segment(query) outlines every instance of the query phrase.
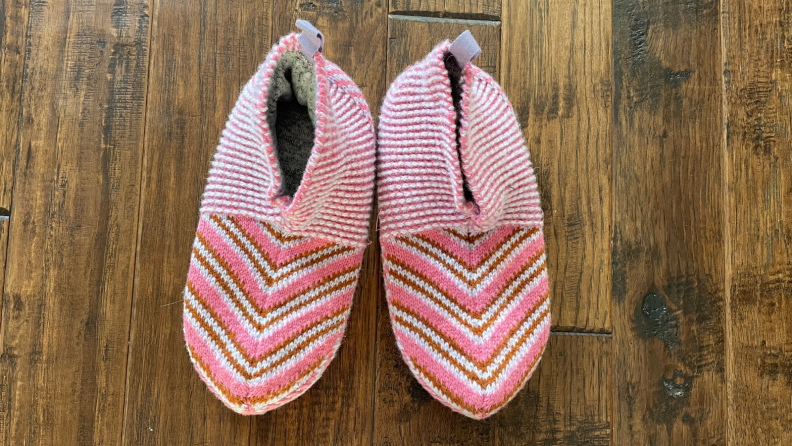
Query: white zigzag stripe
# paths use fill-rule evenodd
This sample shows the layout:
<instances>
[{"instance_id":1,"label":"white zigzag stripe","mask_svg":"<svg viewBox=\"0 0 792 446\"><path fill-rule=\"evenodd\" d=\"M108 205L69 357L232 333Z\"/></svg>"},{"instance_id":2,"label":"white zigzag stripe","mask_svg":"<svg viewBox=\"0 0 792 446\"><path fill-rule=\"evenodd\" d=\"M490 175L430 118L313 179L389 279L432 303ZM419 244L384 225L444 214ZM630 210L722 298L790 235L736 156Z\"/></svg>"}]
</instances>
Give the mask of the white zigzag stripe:
<instances>
[{"instance_id":1,"label":"white zigzag stripe","mask_svg":"<svg viewBox=\"0 0 792 446\"><path fill-rule=\"evenodd\" d=\"M196 239L195 246L211 267L222 279L227 286L242 303L249 317L256 318L257 316L251 302L246 299L244 294L234 282L223 267L219 263L215 257ZM201 273L205 280L212 284L215 289L226 298L227 296L214 278L210 275L208 270L193 257L191 264ZM344 257L339 254L317 264L315 269L321 268ZM258 290L266 294L270 294L283 287L278 286ZM283 282L290 282L294 280L283 279ZM235 308L235 305L229 305ZM226 299L227 303L230 300Z\"/></svg>"},{"instance_id":2,"label":"white zigzag stripe","mask_svg":"<svg viewBox=\"0 0 792 446\"><path fill-rule=\"evenodd\" d=\"M473 272L470 272L466 265L457 262L455 258L449 256L439 249L426 242L414 235L400 237L395 241L402 246L415 252L414 248L410 248L400 241L404 239L408 239L445 260L457 271L465 276L468 280L476 280L481 278L482 272L487 270L491 264L498 260L500 254L512 247L521 236L530 231L530 228L523 228L512 233L506 241L501 243L497 251L488 255L488 259ZM539 233L537 233L525 240L527 241L534 241ZM425 254L419 253L420 256L425 257ZM503 263L509 263L504 261Z\"/></svg>"},{"instance_id":3,"label":"white zigzag stripe","mask_svg":"<svg viewBox=\"0 0 792 446\"><path fill-rule=\"evenodd\" d=\"M215 395L218 398L226 405L240 412L244 407L241 405L231 402L218 387L214 380L211 376L210 371L203 367L197 360L192 351L188 349L191 360L203 378L204 382L208 385Z\"/></svg>"},{"instance_id":4,"label":"white zigzag stripe","mask_svg":"<svg viewBox=\"0 0 792 446\"><path fill-rule=\"evenodd\" d=\"M518 344L519 338L529 330L532 324L538 320L540 315L550 307L550 302L546 300L533 313L508 340L505 347L489 364L486 368L482 369L468 360L462 353L453 348L444 341L433 328L396 308L393 308L393 313L408 321L440 346L443 351L463 365L465 369L482 379L489 379L511 351L518 347L518 352L499 376L507 375L506 370L526 352L533 344L534 339L544 325L550 321L550 313L546 314L533 331L528 341ZM439 353L436 349L428 345L419 335L403 324L395 321L394 325L403 333L422 346L426 351L434 353L434 358L444 364L450 369L459 370L456 366L450 365ZM462 373L457 373L459 377L467 380ZM478 385L469 381L469 385ZM492 388L492 384L486 388Z\"/></svg>"},{"instance_id":5,"label":"white zigzag stripe","mask_svg":"<svg viewBox=\"0 0 792 446\"><path fill-rule=\"evenodd\" d=\"M549 308L549 301L545 301L520 327L516 333L508 339L506 346L490 363L484 371L472 363L456 350L452 348L439 337L436 332L411 316L393 307L393 313L409 321L440 346L442 351L444 351L458 362L467 370L482 379L489 379L511 351L518 347L517 352L505 367L494 382L486 387L482 387L478 384L468 379L460 369L441 356L439 351L429 345L416 333L402 324L395 322L394 327L418 344L427 352L432 354L434 360L442 364L446 368L454 372L457 377L473 388L478 389L481 394L491 393L499 388L501 383L508 375L515 363L519 362L530 349L546 324L550 323L550 317L549 313L543 317L541 321L532 332L528 340L518 345L519 338L528 331L530 327L539 317L542 312Z\"/></svg>"},{"instance_id":6,"label":"white zigzag stripe","mask_svg":"<svg viewBox=\"0 0 792 446\"><path fill-rule=\"evenodd\" d=\"M234 312L238 320L245 328L248 333L254 334L259 332L250 322L250 318L256 318L257 315L252 305L244 296L244 295L233 282L226 277L222 268L218 271L223 281L231 290L239 302L241 302L242 308L228 296L213 276L209 274L208 270L196 260L193 258L191 264L191 268L195 268L201 275L213 288L217 292L221 295L228 308ZM216 266L212 265L214 270L218 270Z\"/></svg>"},{"instance_id":7,"label":"white zigzag stripe","mask_svg":"<svg viewBox=\"0 0 792 446\"><path fill-rule=\"evenodd\" d=\"M307 383L316 372L308 374L288 388L283 390L277 394L273 394L270 398L252 406L255 411L260 411L271 405L280 403L287 397L293 399L301 395L306 389L298 394L293 393ZM237 411L243 411L244 405L237 404L230 401L218 387L214 380L210 376L209 371L199 364L190 351L191 359L198 369L199 373L203 376L204 380L216 396L229 407L233 408ZM325 358L316 370L321 372L331 358Z\"/></svg>"},{"instance_id":8,"label":"white zigzag stripe","mask_svg":"<svg viewBox=\"0 0 792 446\"><path fill-rule=\"evenodd\" d=\"M269 313L263 317L258 314L251 303L240 293L234 292L235 296L246 304L245 309L253 312L247 316L238 306L214 280L211 276L207 276L200 265L197 265L205 279L212 284L216 292L221 295L228 308L237 316L237 320L243 324L248 335L259 341L275 333L283 326L293 320L311 311L315 308L348 292L354 288L357 283L354 282L319 299L268 328L263 330L256 329L250 321L249 317L253 318L257 324L264 326L292 308L313 298L324 291L346 280L357 276L357 271L350 272L320 286L313 288L295 299L290 300L282 307ZM196 299L186 287L184 293L192 302ZM237 289L231 282L228 286Z\"/></svg>"},{"instance_id":9,"label":"white zigzag stripe","mask_svg":"<svg viewBox=\"0 0 792 446\"><path fill-rule=\"evenodd\" d=\"M317 346L322 344L329 338L344 330L343 325L317 338L304 348L296 350L298 345L314 334L333 324L344 320L346 312L313 327L286 345L262 359L257 364L252 364L246 360L242 354L231 342L224 330L220 327L210 318L203 307L196 310L205 322L211 327L213 332L217 335L238 365L244 368L247 373L255 374L286 356L294 354L290 359L261 376L249 380L240 375L229 362L222 350L221 346L217 344L190 312L186 315L193 329L200 334L202 339L211 349L216 359L222 363L226 371L232 374L239 382L256 385L291 367L313 351Z\"/></svg>"},{"instance_id":10,"label":"white zigzag stripe","mask_svg":"<svg viewBox=\"0 0 792 446\"><path fill-rule=\"evenodd\" d=\"M303 243L307 240L301 237L301 238L289 241L281 242L274 237L270 235L269 231L262 222L257 219L253 219L258 228L269 238L272 243L283 249L292 247ZM268 223L272 231L278 232L285 237L288 236L274 223ZM228 216L223 218L228 219Z\"/></svg>"},{"instance_id":11,"label":"white zigzag stripe","mask_svg":"<svg viewBox=\"0 0 792 446\"><path fill-rule=\"evenodd\" d=\"M422 373L417 369L411 360L405 358L408 366L418 379L436 395L444 401L447 405L472 418L476 418L475 414L454 403L448 395L443 391L434 386L430 380ZM532 376L539 364L543 355L545 346L539 354L536 362L533 366L527 376Z\"/></svg>"},{"instance_id":12,"label":"white zigzag stripe","mask_svg":"<svg viewBox=\"0 0 792 446\"><path fill-rule=\"evenodd\" d=\"M244 254L248 268L256 278L262 292L270 293L279 289L299 278L324 266L328 262L321 262L306 268L305 265L320 257L329 253L344 250L343 246L335 244L282 268L272 269L260 253L258 248L248 239L247 235L239 231L235 226L231 225L229 230L238 237L252 255ZM209 219L207 223L222 236L223 240L231 246L237 246L225 229L216 224L213 220ZM253 265L253 263L261 265L274 281L272 286L266 285L266 280ZM345 255L335 255L330 259L339 259ZM196 240L196 245L205 247Z\"/></svg>"},{"instance_id":13,"label":"white zigzag stripe","mask_svg":"<svg viewBox=\"0 0 792 446\"><path fill-rule=\"evenodd\" d=\"M332 358L332 356L323 360L315 371L306 375L306 376L296 382L287 389L262 402L253 405L254 410L261 412L263 410L268 406L273 404L284 403L283 401L286 397L290 401L298 397L308 390L307 388L299 393L293 393L295 392L306 383L317 373L321 373ZM334 350L338 348L339 342L334 346Z\"/></svg>"},{"instance_id":14,"label":"white zigzag stripe","mask_svg":"<svg viewBox=\"0 0 792 446\"><path fill-rule=\"evenodd\" d=\"M529 283L526 287L501 313L500 317L494 321L491 327L478 335L465 326L456 321L455 315L464 320L474 327L480 327L488 322L501 308L509 295L513 293L525 280L545 263L545 256L543 255L527 270L522 274L505 290L500 293L501 296L490 305L486 312L479 318L472 317L466 310L447 298L437 291L436 287L416 277L400 267L389 263L389 268L406 275L419 285L419 290L393 276L388 279L409 293L414 292L424 296L423 302L445 317L447 321L466 334L469 339L479 344L485 342L504 319L508 318L512 310L520 304L546 275L546 271L541 273ZM450 313L428 297L433 297L452 309Z\"/></svg>"},{"instance_id":15,"label":"white zigzag stripe","mask_svg":"<svg viewBox=\"0 0 792 446\"><path fill-rule=\"evenodd\" d=\"M455 240L455 241L469 250L473 250L493 237L498 231L494 230L488 232L483 236L472 242L470 242L467 240L460 238L460 236L454 233L449 230L443 230L444 233ZM463 234L468 230L465 228L462 228L454 230L458 233Z\"/></svg>"},{"instance_id":16,"label":"white zigzag stripe","mask_svg":"<svg viewBox=\"0 0 792 446\"><path fill-rule=\"evenodd\" d=\"M492 264L500 259L502 254L515 244L517 239L529 230L528 227L514 233L507 242L503 243L496 252L491 254L485 263L478 267L475 272L470 272L467 267L436 248L414 236L407 236L403 238L408 239L441 258L456 271L471 281L482 280L478 286L471 287L461 281L453 273L446 276L469 294L477 294L489 285L491 281L504 267L509 265L516 256L521 254L522 250L542 236L540 230L517 246L508 257L501 259L501 266L496 268L487 275L483 274ZM393 241L398 245L425 260L430 262L439 268L447 271L446 267L433 259L429 258L426 254L404 243L401 238L397 238Z\"/></svg>"}]
</instances>

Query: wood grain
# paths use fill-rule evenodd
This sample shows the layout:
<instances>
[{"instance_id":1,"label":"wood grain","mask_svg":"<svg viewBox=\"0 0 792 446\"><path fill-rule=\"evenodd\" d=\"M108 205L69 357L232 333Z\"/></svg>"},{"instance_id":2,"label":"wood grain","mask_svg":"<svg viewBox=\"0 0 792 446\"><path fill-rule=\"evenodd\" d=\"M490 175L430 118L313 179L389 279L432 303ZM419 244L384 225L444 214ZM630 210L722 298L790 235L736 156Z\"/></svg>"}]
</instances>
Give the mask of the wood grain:
<instances>
[{"instance_id":1,"label":"wood grain","mask_svg":"<svg viewBox=\"0 0 792 446\"><path fill-rule=\"evenodd\" d=\"M467 20L445 19L391 15L388 21L388 34L387 80L389 84L408 66L423 59L437 44L446 39L453 40L465 30L470 30L483 51L474 63L498 79L500 64L500 41L501 35L500 22Z\"/></svg>"},{"instance_id":2,"label":"wood grain","mask_svg":"<svg viewBox=\"0 0 792 446\"><path fill-rule=\"evenodd\" d=\"M290 32L298 32L293 23L300 18L308 20L324 33L326 42L324 53L327 58L347 73L363 92L375 120L378 116L379 106L386 87L383 69L386 59L387 5L382 2L352 2L338 5L334 2L324 2L307 4L296 0L277 2L273 17L272 44L276 43L279 37Z\"/></svg>"},{"instance_id":3,"label":"wood grain","mask_svg":"<svg viewBox=\"0 0 792 446\"><path fill-rule=\"evenodd\" d=\"M374 445L524 445L528 444L580 446L601 446L610 444L610 407L609 403L610 365L610 336L591 336L551 335L542 361L525 388L501 411L482 421L473 420L452 411L433 399L410 374L395 345L390 343L380 347L391 351L385 358L388 363L387 372L379 382Z\"/></svg>"},{"instance_id":4,"label":"wood grain","mask_svg":"<svg viewBox=\"0 0 792 446\"><path fill-rule=\"evenodd\" d=\"M8 255L0 345L0 411L0 443L10 445L117 444L121 435L129 317L135 252L148 48L148 17L144 1L130 1L117 9L110 3L53 1L31 3L24 77L6 78L6 82L19 83L2 94L22 88L18 145L4 132L3 142L19 148L17 172L14 182ZM4 40L4 57L22 57L15 52L22 48ZM25 15L9 3L11 20ZM24 22L12 25L10 31L23 33ZM8 175L9 161L3 161L4 175Z\"/></svg>"},{"instance_id":5,"label":"wood grain","mask_svg":"<svg viewBox=\"0 0 792 446\"><path fill-rule=\"evenodd\" d=\"M548 267L551 283L553 329L557 331L610 332L611 256L611 58L611 1L539 0L534 1L506 0L504 4L502 85L519 117L537 174L544 212Z\"/></svg>"},{"instance_id":6,"label":"wood grain","mask_svg":"<svg viewBox=\"0 0 792 446\"><path fill-rule=\"evenodd\" d=\"M788 0L613 0L391 0L363 1L123 0L0 0L0 268L0 445L299 445L303 444L370 445L784 445L792 443L792 165L792 3ZM182 293L205 177L221 131L241 89L278 37L293 30L297 17L312 21L327 35L326 55L360 84L375 118L388 84L408 65L424 57L438 42L470 28L484 50L476 63L501 81L520 118L540 182L553 298L553 331L542 364L524 390L498 414L480 423L454 413L431 398L410 374L396 346L388 317L376 232L366 254L344 344L322 379L300 399L262 417L241 417L225 408L208 390L190 365L182 333Z\"/></svg>"},{"instance_id":7,"label":"wood grain","mask_svg":"<svg viewBox=\"0 0 792 446\"><path fill-rule=\"evenodd\" d=\"M612 254L613 310L614 444L697 445L726 445L726 391L724 373L724 283L725 279L723 157L721 138L721 76L717 1L672 2L646 2L638 0L616 0L613 5L614 78L613 179L613 250Z\"/></svg>"},{"instance_id":8,"label":"wood grain","mask_svg":"<svg viewBox=\"0 0 792 446\"><path fill-rule=\"evenodd\" d=\"M0 0L0 36L0 216L8 217L11 204L11 194L13 186L14 163L19 149L18 132L20 124L21 101L24 75L25 49L27 37L29 5L27 0ZM2 247L4 251L6 245L4 240Z\"/></svg>"},{"instance_id":9,"label":"wood grain","mask_svg":"<svg viewBox=\"0 0 792 446\"><path fill-rule=\"evenodd\" d=\"M254 419L251 445L302 445L306 444L361 445L371 444L374 411L373 398L375 364L377 307L382 278L379 249L376 243L375 224L373 220L370 235L372 243L366 251L343 344L320 380L308 391L298 399L277 410ZM278 2L273 15L273 40L293 30L295 19L300 18L308 20L324 32L326 42L324 53L329 60L335 63L355 81L363 92L375 117L386 86L384 68L385 64L387 11L380 2L346 3L337 12L333 3L322 3L309 7L303 2Z\"/></svg>"},{"instance_id":10,"label":"wood grain","mask_svg":"<svg viewBox=\"0 0 792 446\"><path fill-rule=\"evenodd\" d=\"M9 221L12 196L15 162L19 149L18 131L20 123L21 102L24 74L25 50L27 39L29 4L28 0L0 0L0 62L0 268L5 272L6 256L9 228ZM0 291L4 287L5 273L0 278ZM3 303L0 298L0 311ZM4 384L0 380L0 389ZM0 418L0 425L4 424Z\"/></svg>"},{"instance_id":11,"label":"wood grain","mask_svg":"<svg viewBox=\"0 0 792 446\"><path fill-rule=\"evenodd\" d=\"M396 345L383 288L379 297L379 314L377 335L376 376L374 419L374 445L404 445L443 444L486 444L492 437L491 428L457 414L433 400L410 373ZM500 26L498 22L488 22L396 16L390 16L389 21L387 76L388 86L409 65L422 59L443 39L453 39L468 28L482 48L482 54L474 61L497 79L499 66Z\"/></svg>"},{"instance_id":12,"label":"wood grain","mask_svg":"<svg viewBox=\"0 0 792 446\"><path fill-rule=\"evenodd\" d=\"M501 15L501 0L390 0L390 13L395 14L431 16L450 18L479 19L488 20L497 20Z\"/></svg>"},{"instance_id":13,"label":"wood grain","mask_svg":"<svg viewBox=\"0 0 792 446\"><path fill-rule=\"evenodd\" d=\"M610 337L601 336L553 336L542 364L528 385L513 402L496 415L482 422L469 419L452 411L434 400L411 375L396 346L383 295L381 302L377 349L377 369L374 444L385 445L463 444L468 445L487 444L540 444L601 445L610 443L610 408L609 404L610 362ZM392 16L390 22L388 63L389 83L409 64L421 59L441 38L453 38L465 29L470 29L484 50L476 63L498 78L500 29L497 23L414 18Z\"/></svg>"},{"instance_id":14,"label":"wood grain","mask_svg":"<svg viewBox=\"0 0 792 446\"><path fill-rule=\"evenodd\" d=\"M123 445L248 444L250 419L233 413L211 394L192 367L185 347L182 326L182 296L205 178L222 129L242 87L254 73L269 49L271 1L206 0L190 3L173 0L160 0L152 11L152 40L144 165L142 177L141 212L131 333Z\"/></svg>"},{"instance_id":15,"label":"wood grain","mask_svg":"<svg viewBox=\"0 0 792 446\"><path fill-rule=\"evenodd\" d=\"M730 269L729 356L730 443L736 445L746 444L779 445L792 444L792 323L792 179L792 22L792 2L785 0L736 2L728 0L723 2L722 33L726 129L724 141L728 167L726 178L728 191L727 222L730 242L728 260Z\"/></svg>"},{"instance_id":16,"label":"wood grain","mask_svg":"<svg viewBox=\"0 0 792 446\"><path fill-rule=\"evenodd\" d=\"M19 152L19 143L18 134L24 72L25 49L29 9L27 0L0 0L0 38L0 269L5 270L15 163L16 157ZM10 428L12 412L4 404L4 397L12 383L6 380L7 375L0 375L0 438L6 438L6 431ZM4 290L5 274L0 277L0 290ZM0 355L0 370L8 358ZM4 297L0 302L0 312L3 307ZM0 318L0 329L2 326L2 318Z\"/></svg>"}]
</instances>

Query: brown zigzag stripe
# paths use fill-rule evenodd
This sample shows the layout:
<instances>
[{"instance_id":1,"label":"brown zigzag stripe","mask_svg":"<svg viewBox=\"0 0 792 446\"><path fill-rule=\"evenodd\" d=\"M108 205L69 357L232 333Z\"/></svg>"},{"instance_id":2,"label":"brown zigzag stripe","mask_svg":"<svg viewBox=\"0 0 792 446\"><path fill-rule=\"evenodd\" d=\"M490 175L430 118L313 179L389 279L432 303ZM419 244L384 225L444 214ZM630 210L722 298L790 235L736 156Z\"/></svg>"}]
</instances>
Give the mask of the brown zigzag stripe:
<instances>
[{"instance_id":1,"label":"brown zigzag stripe","mask_svg":"<svg viewBox=\"0 0 792 446\"><path fill-rule=\"evenodd\" d=\"M226 288L227 293L235 308L243 313L246 321L250 324L258 331L262 331L267 329L287 318L293 314L309 306L327 296L338 291L355 284L358 277L352 276L318 293L313 297L297 304L282 313L265 324L260 324L245 311L245 308L237 297ZM290 304L293 300L298 298L311 289L317 289L345 274L352 272L356 268L350 268L323 279L322 281L294 294L280 304L265 310L261 308L255 303L251 301L243 291L246 299L256 311L257 316L265 318ZM188 291L199 300L201 304L208 307L208 304L198 290L190 280L187 284Z\"/></svg>"},{"instance_id":2,"label":"brown zigzag stripe","mask_svg":"<svg viewBox=\"0 0 792 446\"><path fill-rule=\"evenodd\" d=\"M461 232L456 229L451 228L443 229L444 233L445 232L449 235L457 239L459 242L467 244L474 244L481 239L486 237L492 234L495 230L490 231L471 234L472 233L465 234Z\"/></svg>"},{"instance_id":3,"label":"brown zigzag stripe","mask_svg":"<svg viewBox=\"0 0 792 446\"><path fill-rule=\"evenodd\" d=\"M258 220L257 222L261 228L263 228L269 236L277 241L281 244L291 243L305 240L306 241L312 240L311 238L294 235L288 235L278 230L273 226L266 222ZM235 224L239 224L236 218L232 217L229 217Z\"/></svg>"},{"instance_id":4,"label":"brown zigzag stripe","mask_svg":"<svg viewBox=\"0 0 792 446\"><path fill-rule=\"evenodd\" d=\"M232 301L236 309L242 313L246 320L258 330L262 330L268 326L259 324L235 294L221 274L196 247L193 251L194 258L207 272L215 281L220 288ZM275 311L278 307L271 309L262 308L248 293L240 280L222 257L213 252L211 248L205 247L207 249L229 278L233 285L237 288L259 317L265 318L271 311ZM287 304L291 300L298 297L311 289L318 288L344 275L357 270L357 265L323 278L320 282L311 284L290 296L283 305ZM358 278L354 277L336 285L320 294L319 298L323 297L328 294L356 282ZM309 304L317 299L312 299Z\"/></svg>"},{"instance_id":5,"label":"brown zigzag stripe","mask_svg":"<svg viewBox=\"0 0 792 446\"><path fill-rule=\"evenodd\" d=\"M290 273L295 274L299 271L310 268L326 260L335 256L351 253L355 249L331 243L314 249L299 255L291 259L287 262L281 265L278 264L277 259L273 260L265 250L260 247L250 235L240 227L238 228L248 242L255 247L256 251L270 268L275 271L284 270L297 263L316 254L323 253L309 263L297 270ZM262 267L252 253L232 230L221 221L216 220L213 215L213 219L223 231L226 236L231 240L234 248L244 253L250 263L260 275L267 286L270 287L282 279L278 276L273 276ZM200 243L208 250L213 253L208 242L203 234L199 232L196 236ZM212 257L218 257L216 254Z\"/></svg>"},{"instance_id":6,"label":"brown zigzag stripe","mask_svg":"<svg viewBox=\"0 0 792 446\"><path fill-rule=\"evenodd\" d=\"M511 242L515 235L522 233L519 237L519 240L513 245L517 246L523 241L533 236L540 231L538 228L514 228L511 233L495 246L492 249L489 255L483 258L475 265L471 268L468 264L467 260L459 257L442 245L423 234L417 234L412 236L423 241L459 263L469 268L469 272L473 272L489 260L493 253L497 252L502 246ZM404 236L406 239L408 236ZM462 242L467 243L467 241Z\"/></svg>"},{"instance_id":7,"label":"brown zigzag stripe","mask_svg":"<svg viewBox=\"0 0 792 446\"><path fill-rule=\"evenodd\" d=\"M214 377L214 375L204 362L202 357L195 352L189 344L187 344L187 348L193 362L198 365L205 378L210 381L212 386L218 391L230 402L236 405L241 406L245 403L238 397L232 393Z\"/></svg>"},{"instance_id":8,"label":"brown zigzag stripe","mask_svg":"<svg viewBox=\"0 0 792 446\"><path fill-rule=\"evenodd\" d=\"M420 337L425 343L431 347L434 353L441 356L469 379L482 387L489 385L499 378L501 373L517 352L516 348L506 354L504 359L487 380L479 377L479 375L485 373L487 368L494 363L495 358L504 350L509 342L524 323L529 320L533 312L528 313L509 333L485 361L477 361L466 353L455 341L444 334L426 320L404 308L394 304L400 310L418 320L426 326L431 328L442 341L458 352L478 369L480 373L475 373L468 370L456 359L447 352L422 329L400 316L394 316L394 323L408 329ZM544 309L519 338L517 344L522 344L533 335L537 328L549 314L549 309ZM542 302L548 298L546 294Z\"/></svg>"},{"instance_id":9,"label":"brown zigzag stripe","mask_svg":"<svg viewBox=\"0 0 792 446\"><path fill-rule=\"evenodd\" d=\"M404 270L410 275L429 285L436 291L444 297L459 306L463 306L461 302L451 293L447 292L442 286L425 274L395 256L385 256L387 262ZM524 273L529 270L541 260L542 255L544 255L544 247L532 257L522 264L519 270L499 288L496 294L500 294L513 285L516 280ZM388 275L400 278L401 281L406 276L402 273L395 270L389 270ZM470 312L469 314L478 318L492 307L489 306L483 310L478 312ZM414 283L412 279L408 281L421 291L428 292L425 288ZM541 269L543 272L547 265L543 265ZM530 281L535 277L532 274ZM431 298L427 292L426 296Z\"/></svg>"},{"instance_id":10,"label":"brown zigzag stripe","mask_svg":"<svg viewBox=\"0 0 792 446\"><path fill-rule=\"evenodd\" d=\"M212 326L208 324L203 320L195 307L189 303L185 303L185 309L195 320L204 331L206 331L206 336L213 341L218 349L234 370L246 379L252 379L260 376L267 371L265 370L260 371L255 374L250 374L239 361L236 360L229 349L229 344L237 349L249 364L257 364L257 360L251 357L236 339L235 334L227 331L227 327L220 323L217 323L226 333L227 340L222 339ZM280 349L276 348L269 351L270 355L263 355L257 359L262 360L274 354ZM295 335L297 337L313 327L306 327L302 332ZM211 310L206 309L212 315ZM278 346L283 348L283 345Z\"/></svg>"},{"instance_id":11,"label":"brown zigzag stripe","mask_svg":"<svg viewBox=\"0 0 792 446\"><path fill-rule=\"evenodd\" d=\"M483 408L476 408L466 403L451 390L425 368L420 366L413 357L408 357L409 360L420 374L435 388L439 390L456 406L476 415L485 414L489 414L508 403L521 388L521 385L516 387L500 401ZM528 376L532 374L543 355L545 347L542 350L534 359L531 365L526 370L519 382L524 383Z\"/></svg>"},{"instance_id":12,"label":"brown zigzag stripe","mask_svg":"<svg viewBox=\"0 0 792 446\"><path fill-rule=\"evenodd\" d=\"M244 401L240 398L232 393L215 378L214 375L206 365L201 357L195 353L189 345L187 347L190 355L193 360L200 368L204 375L219 392L230 402L241 407L244 403L257 404L267 401L271 399L280 393L286 392L298 382L304 379L305 377L314 373L321 367L324 358L320 358L302 372L293 380L275 390L254 398L245 398Z\"/></svg>"},{"instance_id":13,"label":"brown zigzag stripe","mask_svg":"<svg viewBox=\"0 0 792 446\"><path fill-rule=\"evenodd\" d=\"M232 344L248 363L254 366L287 347L298 338L315 327L342 314L347 312L350 306L346 306L341 309L305 327L300 331L257 357L250 356L237 340L235 334L227 328L210 308L203 308L209 313L210 317L226 334L227 341ZM285 355L280 359L254 374L249 373L232 355L226 343L214 329L213 327L205 322L194 306L185 301L185 308L192 316L220 350L225 358L238 374L248 380L260 377L287 361L290 357ZM339 327L343 327L345 320L340 320L311 335L292 348L293 351L303 351L315 340Z\"/></svg>"},{"instance_id":14,"label":"brown zigzag stripe","mask_svg":"<svg viewBox=\"0 0 792 446\"><path fill-rule=\"evenodd\" d=\"M515 239L515 236L510 237L493 249L491 253L480 261L477 265L472 268L465 262L453 254L424 235L418 235L399 237L395 240L411 247L423 255L441 264L448 273L453 275L470 288L475 288L492 272L498 269L519 246L521 243L529 238L539 230L535 230L531 231L526 231L516 237L516 241L506 250L498 255L495 261L481 274L477 274L478 278L472 280L467 278L464 274L459 272L442 256L429 250L417 243L409 237L415 237L428 244L454 260L469 273L475 274L480 267L493 257L501 247Z\"/></svg>"},{"instance_id":15,"label":"brown zigzag stripe","mask_svg":"<svg viewBox=\"0 0 792 446\"><path fill-rule=\"evenodd\" d=\"M256 248L257 252L267 259L269 265L275 270L278 266L279 260L271 260L268 253L256 241L253 235L248 232L237 220L230 220L230 222L243 236L248 243ZM343 253L355 251L354 249L330 242L328 242L316 248L291 259L280 268L282 268L290 265L323 250L329 250L340 247L339 251ZM227 235L231 236L232 234L229 227L225 225L221 225ZM268 232L273 229L265 222L260 222L261 225L266 227ZM241 250L243 248L236 237L234 237L235 243ZM313 239L307 238L297 237L298 240L302 239L309 242ZM317 263L322 260L316 260Z\"/></svg>"},{"instance_id":16,"label":"brown zigzag stripe","mask_svg":"<svg viewBox=\"0 0 792 446\"><path fill-rule=\"evenodd\" d=\"M527 289L530 283L546 271L546 264L541 265L508 294L503 291L510 288L519 278L523 274L534 266L540 260L543 250L523 265L495 294L499 297L506 297L499 310L493 315L489 321L478 327L473 325L454 311L448 304L437 298L428 290L411 277L395 270L391 270L389 274L392 278L400 281L414 291L443 309L457 321L478 336L490 328L495 321L511 303ZM410 275L429 285L435 292L441 295L447 300L453 302L462 307L452 294L442 289L440 285L431 280L428 276L422 274L396 259L389 259L390 262L408 271ZM463 308L468 315L472 318L480 320L482 315L491 309L494 303L477 312L470 312Z\"/></svg>"}]
</instances>

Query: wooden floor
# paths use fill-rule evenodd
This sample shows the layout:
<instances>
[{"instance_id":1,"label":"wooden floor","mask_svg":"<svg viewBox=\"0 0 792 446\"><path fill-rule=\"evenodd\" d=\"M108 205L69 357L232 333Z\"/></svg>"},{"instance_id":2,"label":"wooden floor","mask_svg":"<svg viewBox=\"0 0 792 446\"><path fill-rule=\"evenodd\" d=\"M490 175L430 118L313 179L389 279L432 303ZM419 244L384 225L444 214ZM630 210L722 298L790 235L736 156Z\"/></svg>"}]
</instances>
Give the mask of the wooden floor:
<instances>
[{"instance_id":1,"label":"wooden floor","mask_svg":"<svg viewBox=\"0 0 792 446\"><path fill-rule=\"evenodd\" d=\"M281 0L0 0L0 264L4 266L0 353L0 444L5 445L563 445L792 445L792 0L775 0ZM471 421L437 404L413 379L396 350L383 295L379 249L373 232L344 345L322 379L300 399L264 416L244 417L232 413L210 394L192 368L183 342L181 296L205 178L222 126L240 90L277 38L292 30L296 18L309 19L327 35L326 53L361 86L375 115L391 79L440 40L470 29L484 50L477 63L499 79L514 104L535 161L543 200L552 290L553 334L539 370L511 405L484 422Z\"/></svg>"}]
</instances>

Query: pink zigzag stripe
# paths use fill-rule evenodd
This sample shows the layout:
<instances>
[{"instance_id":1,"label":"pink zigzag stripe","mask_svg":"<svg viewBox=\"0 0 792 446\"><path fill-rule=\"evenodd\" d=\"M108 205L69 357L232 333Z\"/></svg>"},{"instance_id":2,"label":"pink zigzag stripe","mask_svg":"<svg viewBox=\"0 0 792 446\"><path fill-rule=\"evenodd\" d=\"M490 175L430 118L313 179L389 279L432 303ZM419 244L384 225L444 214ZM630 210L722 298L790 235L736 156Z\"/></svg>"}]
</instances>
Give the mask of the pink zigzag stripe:
<instances>
[{"instance_id":1,"label":"pink zigzag stripe","mask_svg":"<svg viewBox=\"0 0 792 446\"><path fill-rule=\"evenodd\" d=\"M298 397L319 379L338 349L344 333L368 235L374 180L375 143L372 118L362 93L347 75L319 53L314 54L317 90L314 144L301 183L293 197L283 195L281 173L266 118L269 83L283 53L301 50L296 35L291 34L281 39L242 91L223 132L207 182L185 291L184 332L190 355L199 374L213 393L231 409L242 414L259 414L278 407Z\"/></svg>"},{"instance_id":2,"label":"pink zigzag stripe","mask_svg":"<svg viewBox=\"0 0 792 446\"><path fill-rule=\"evenodd\" d=\"M416 254L395 243L389 242L383 242L383 249L387 249L388 255L400 259L414 269L419 271L424 275L435 279L435 283L441 285L442 289L454 296L459 305L472 312L477 312L489 306L499 295L503 281L516 275L525 265L518 260L535 257L544 247L544 242L540 236L538 239L528 244L524 248L513 253L514 260L487 276L489 278L488 283L485 287L474 294L468 294L467 289L459 285L455 276L451 274L438 262L433 259ZM389 262L385 262L386 264L384 268L390 270Z\"/></svg>"},{"instance_id":3,"label":"pink zigzag stripe","mask_svg":"<svg viewBox=\"0 0 792 446\"><path fill-rule=\"evenodd\" d=\"M478 342L470 336L469 331L461 326L459 322L438 311L424 299L397 285L391 289L392 299L403 304L429 321L434 329L440 334L453 339L468 354L477 360L483 360L489 357L496 347L506 340L509 331L519 324L520 319L514 316L513 313L524 314L530 313L536 307L540 298L548 292L548 282L546 276L540 278L538 283L531 288L529 292L523 293L511 307L511 311L506 311L500 315L499 322L494 324L488 329L491 333L484 342Z\"/></svg>"},{"instance_id":4,"label":"pink zigzag stripe","mask_svg":"<svg viewBox=\"0 0 792 446\"><path fill-rule=\"evenodd\" d=\"M486 418L504 406L528 380L544 348L550 330L549 285L545 263L542 214L535 176L515 113L500 87L488 74L468 62L459 80L462 91L457 141L457 115L452 96L451 81L445 63L451 43L443 41L425 59L408 68L394 81L383 103L379 129L379 219L387 299L398 346L416 378L436 398L454 410L476 419ZM463 173L473 199L466 198L463 189ZM520 239L530 228L534 238ZM447 232L454 229L464 240ZM489 383L483 391L480 383ZM493 310L498 316L487 316Z\"/></svg>"}]
</instances>

